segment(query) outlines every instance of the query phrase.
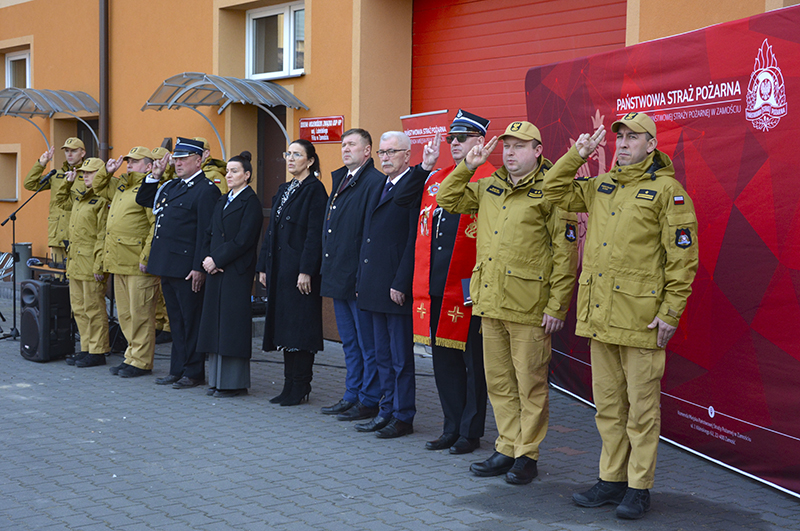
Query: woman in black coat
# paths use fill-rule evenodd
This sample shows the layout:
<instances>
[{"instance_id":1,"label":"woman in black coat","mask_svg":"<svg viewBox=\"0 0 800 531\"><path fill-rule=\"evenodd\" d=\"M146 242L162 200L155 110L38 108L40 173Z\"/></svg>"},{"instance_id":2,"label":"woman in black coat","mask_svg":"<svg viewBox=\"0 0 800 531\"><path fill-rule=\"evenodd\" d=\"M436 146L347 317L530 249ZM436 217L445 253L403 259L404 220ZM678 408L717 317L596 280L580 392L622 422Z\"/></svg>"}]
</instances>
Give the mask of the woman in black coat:
<instances>
[{"instance_id":1,"label":"woman in black coat","mask_svg":"<svg viewBox=\"0 0 800 531\"><path fill-rule=\"evenodd\" d=\"M226 179L230 192L218 198L206 236L209 254L202 263L207 274L203 308L198 339L197 351L209 353L209 385L208 394L217 397L229 397L245 394L250 386L250 369L252 326L252 310L251 295L256 267L258 237L263 223L262 205L256 194L248 184L252 176L251 155L246 151L228 161Z\"/></svg>"},{"instance_id":2,"label":"woman in black coat","mask_svg":"<svg viewBox=\"0 0 800 531\"><path fill-rule=\"evenodd\" d=\"M293 176L292 180L280 186L273 200L268 232L264 240L258 265L259 279L266 287L268 294L263 351L283 350L285 380L282 392L269 401L284 406L297 405L310 394L315 352L323 350L322 323L322 301L320 292L321 239L327 196L324 186L318 179L320 164L314 147L310 142L301 139L292 143L285 154L288 172Z\"/></svg>"}]
</instances>

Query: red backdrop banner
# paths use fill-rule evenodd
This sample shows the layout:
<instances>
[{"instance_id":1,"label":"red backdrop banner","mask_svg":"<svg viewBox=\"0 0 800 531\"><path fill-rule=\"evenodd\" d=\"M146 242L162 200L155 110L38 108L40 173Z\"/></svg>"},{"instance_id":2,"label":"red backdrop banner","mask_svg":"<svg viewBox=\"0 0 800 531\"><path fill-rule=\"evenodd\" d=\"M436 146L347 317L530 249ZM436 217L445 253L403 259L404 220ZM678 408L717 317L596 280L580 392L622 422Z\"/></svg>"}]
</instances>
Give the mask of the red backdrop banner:
<instances>
[{"instance_id":1,"label":"red backdrop banner","mask_svg":"<svg viewBox=\"0 0 800 531\"><path fill-rule=\"evenodd\" d=\"M582 132L591 132L602 123L609 130L612 122L629 112L648 112L658 126L658 147L672 158L678 178L693 199L697 212L700 265L680 327L667 348L667 370L662 382L662 436L797 495L800 491L800 236L800 182L797 177L800 124L800 7L789 8L607 53L531 69L526 76L527 117L541 129L547 158L558 159ZM552 381L577 395L591 401L591 379L587 340L574 337L574 313L567 331L554 341ZM615 139L610 130L605 143L580 171L586 177L604 172L613 165Z\"/></svg>"}]
</instances>

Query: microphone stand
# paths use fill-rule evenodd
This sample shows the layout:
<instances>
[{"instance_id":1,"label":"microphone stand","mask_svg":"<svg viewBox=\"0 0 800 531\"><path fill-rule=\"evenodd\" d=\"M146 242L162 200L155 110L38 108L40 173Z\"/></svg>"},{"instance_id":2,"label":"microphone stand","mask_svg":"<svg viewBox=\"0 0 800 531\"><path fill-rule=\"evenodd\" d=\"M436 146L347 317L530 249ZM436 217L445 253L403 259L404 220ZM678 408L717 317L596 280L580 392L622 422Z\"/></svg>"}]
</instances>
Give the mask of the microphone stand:
<instances>
[{"instance_id":1,"label":"microphone stand","mask_svg":"<svg viewBox=\"0 0 800 531\"><path fill-rule=\"evenodd\" d=\"M12 280L12 304L13 322L11 330L6 334L0 336L0 339L8 339L15 341L19 339L20 335L17 325L16 299L17 295L16 282L16 266L19 261L19 258L16 247L16 235L15 231L16 215L23 208L48 184L49 179L46 179L29 199L25 201L22 205L9 215L0 225L5 226L10 219L12 222L12 255L13 259Z\"/></svg>"}]
</instances>

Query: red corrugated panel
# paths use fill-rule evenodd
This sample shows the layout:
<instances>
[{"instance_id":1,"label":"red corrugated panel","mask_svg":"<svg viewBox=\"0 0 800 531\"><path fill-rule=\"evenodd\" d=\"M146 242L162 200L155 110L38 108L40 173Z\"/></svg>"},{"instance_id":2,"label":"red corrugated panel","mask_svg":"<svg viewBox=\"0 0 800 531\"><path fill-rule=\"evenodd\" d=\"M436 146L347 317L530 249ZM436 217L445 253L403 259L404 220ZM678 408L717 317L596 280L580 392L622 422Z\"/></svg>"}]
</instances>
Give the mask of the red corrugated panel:
<instances>
[{"instance_id":1,"label":"red corrugated panel","mask_svg":"<svg viewBox=\"0 0 800 531\"><path fill-rule=\"evenodd\" d=\"M419 113L445 109L464 108L492 120L489 135L499 134L510 121L526 117L524 82L528 68L624 47L625 40L626 0L414 0L413 24L412 113ZM495 165L501 164L498 154ZM552 159L560 154L548 154Z\"/></svg>"}]
</instances>

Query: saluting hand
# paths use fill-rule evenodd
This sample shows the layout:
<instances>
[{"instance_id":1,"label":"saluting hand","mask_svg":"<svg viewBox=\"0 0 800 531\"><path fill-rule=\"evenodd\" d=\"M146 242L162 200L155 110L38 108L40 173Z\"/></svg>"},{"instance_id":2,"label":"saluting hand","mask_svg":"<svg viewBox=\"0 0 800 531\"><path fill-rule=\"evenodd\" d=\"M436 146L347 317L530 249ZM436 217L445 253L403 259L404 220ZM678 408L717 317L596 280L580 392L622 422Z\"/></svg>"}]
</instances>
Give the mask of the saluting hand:
<instances>
[{"instance_id":1,"label":"saluting hand","mask_svg":"<svg viewBox=\"0 0 800 531\"><path fill-rule=\"evenodd\" d=\"M106 169L109 174L113 174L116 170L120 168L123 161L123 155L116 159L112 158L107 161L106 165Z\"/></svg>"},{"instance_id":2,"label":"saluting hand","mask_svg":"<svg viewBox=\"0 0 800 531\"><path fill-rule=\"evenodd\" d=\"M67 181L71 183L74 182L77 175L77 172L74 170L70 170L65 173L65 177Z\"/></svg>"},{"instance_id":3,"label":"saluting hand","mask_svg":"<svg viewBox=\"0 0 800 531\"><path fill-rule=\"evenodd\" d=\"M53 158L54 154L55 146L51 146L50 149L45 152L40 156L39 161L40 165L45 166L47 165L49 161Z\"/></svg>"},{"instance_id":4,"label":"saluting hand","mask_svg":"<svg viewBox=\"0 0 800 531\"><path fill-rule=\"evenodd\" d=\"M442 138L441 131L438 130L433 140L426 143L423 149L423 157L422 168L427 171L430 171L434 169L440 153L441 139Z\"/></svg>"},{"instance_id":5,"label":"saluting hand","mask_svg":"<svg viewBox=\"0 0 800 531\"><path fill-rule=\"evenodd\" d=\"M152 167L152 172L153 177L160 179L169 163L171 159L171 153L167 153L162 159L154 161Z\"/></svg>"},{"instance_id":6,"label":"saluting hand","mask_svg":"<svg viewBox=\"0 0 800 531\"><path fill-rule=\"evenodd\" d=\"M585 159L594 152L598 145L605 139L606 133L605 126L601 124L592 135L585 133L580 135L575 143L575 146L580 156Z\"/></svg>"},{"instance_id":7,"label":"saluting hand","mask_svg":"<svg viewBox=\"0 0 800 531\"><path fill-rule=\"evenodd\" d=\"M488 160L489 155L493 152L498 142L498 137L495 136L487 143L483 145L477 145L467 152L465 159L465 164L469 170L474 171Z\"/></svg>"}]
</instances>

